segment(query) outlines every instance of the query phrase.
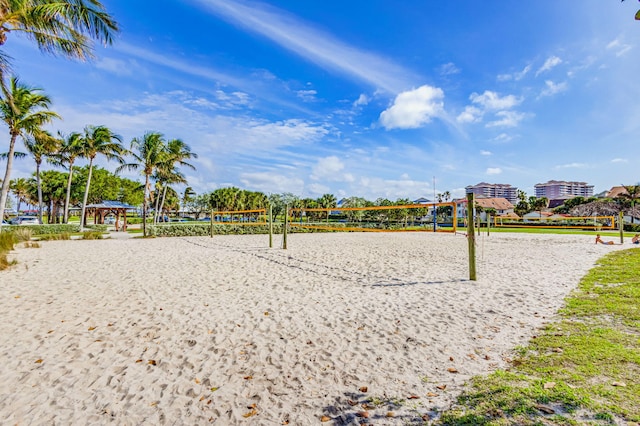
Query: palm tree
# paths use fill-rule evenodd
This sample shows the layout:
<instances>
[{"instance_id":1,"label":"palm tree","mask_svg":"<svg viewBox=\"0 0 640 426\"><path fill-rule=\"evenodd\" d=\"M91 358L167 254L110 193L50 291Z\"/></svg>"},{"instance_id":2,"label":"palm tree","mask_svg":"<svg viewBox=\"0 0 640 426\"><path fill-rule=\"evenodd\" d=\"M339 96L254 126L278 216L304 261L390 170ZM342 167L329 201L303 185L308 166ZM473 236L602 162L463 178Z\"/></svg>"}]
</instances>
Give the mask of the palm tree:
<instances>
[{"instance_id":1,"label":"palm tree","mask_svg":"<svg viewBox=\"0 0 640 426\"><path fill-rule=\"evenodd\" d=\"M113 159L123 164L123 156L127 152L121 144L121 137L104 126L86 126L81 139L82 145L82 157L89 159L89 169L82 206L80 221L80 230L85 224L85 219L86 207L91 181L94 160L99 155L105 156L107 160Z\"/></svg>"},{"instance_id":2,"label":"palm tree","mask_svg":"<svg viewBox=\"0 0 640 426\"><path fill-rule=\"evenodd\" d=\"M631 223L634 224L634 218L635 214L634 207L636 201L640 199L640 185L623 185L626 191L620 194L620 197L626 200L630 201L631 209Z\"/></svg>"},{"instance_id":3,"label":"palm tree","mask_svg":"<svg viewBox=\"0 0 640 426\"><path fill-rule=\"evenodd\" d=\"M60 147L56 157L56 163L59 165L68 169L68 173L66 189L66 194L64 204L63 219L63 223L68 223L69 215L69 207L73 174L73 167L76 159L81 157L83 152L82 135L76 131L66 136L59 133L60 141Z\"/></svg>"},{"instance_id":4,"label":"palm tree","mask_svg":"<svg viewBox=\"0 0 640 426\"><path fill-rule=\"evenodd\" d=\"M10 184L10 189L16 197L17 201L17 208L16 210L19 216L20 213L20 207L22 203L27 201L29 185L26 178L19 178L11 181Z\"/></svg>"},{"instance_id":5,"label":"palm tree","mask_svg":"<svg viewBox=\"0 0 640 426\"><path fill-rule=\"evenodd\" d=\"M189 186L185 188L182 199L183 207L183 211L187 209L187 206L196 194L192 187Z\"/></svg>"},{"instance_id":6,"label":"palm tree","mask_svg":"<svg viewBox=\"0 0 640 426\"><path fill-rule=\"evenodd\" d=\"M33 158L36 164L36 179L38 199L38 216L40 223L43 223L42 218L42 205L43 201L42 192L42 188L40 176L40 168L43 160L47 157L53 156L57 150L59 145L59 141L51 136L47 131L38 131L33 134L25 137L24 142L26 148Z\"/></svg>"},{"instance_id":7,"label":"palm tree","mask_svg":"<svg viewBox=\"0 0 640 426\"><path fill-rule=\"evenodd\" d=\"M187 182L185 177L177 169L178 166L185 166L195 170L196 167L186 161L192 158L198 158L197 154L192 152L190 147L180 139L173 139L167 142L166 149L167 159L165 164L159 171L163 185L163 192L160 204L160 211L162 211L166 196L167 189L169 184L186 184Z\"/></svg>"},{"instance_id":8,"label":"palm tree","mask_svg":"<svg viewBox=\"0 0 640 426\"><path fill-rule=\"evenodd\" d=\"M154 172L165 164L167 160L166 147L166 143L162 134L157 132L148 132L141 138L134 138L131 142L131 151L130 153L133 157L135 162L123 165L116 170L118 171L124 168L135 170L142 169L142 172L145 177L143 205L143 234L146 238L146 221L150 187L150 179Z\"/></svg>"},{"instance_id":9,"label":"palm tree","mask_svg":"<svg viewBox=\"0 0 640 426\"><path fill-rule=\"evenodd\" d=\"M106 11L99 0L0 0L0 46L6 44L8 33L21 32L36 43L39 49L43 52L75 59L85 60L93 57L93 50L90 39L94 39L105 45L112 45L113 37L118 30L118 25ZM0 68L0 76L7 68L8 64L6 60Z\"/></svg>"},{"instance_id":10,"label":"palm tree","mask_svg":"<svg viewBox=\"0 0 640 426\"><path fill-rule=\"evenodd\" d=\"M60 118L57 114L49 110L51 100L46 95L39 93L41 89L29 87L20 83L17 78L13 77L5 95L0 101L0 117L9 127L10 139L5 175L2 184L0 195L0 218L4 216L4 211L9 189L10 178L14 157L16 141L18 137L37 133L41 126L55 118ZM5 1L0 0L0 6Z\"/></svg>"}]
</instances>

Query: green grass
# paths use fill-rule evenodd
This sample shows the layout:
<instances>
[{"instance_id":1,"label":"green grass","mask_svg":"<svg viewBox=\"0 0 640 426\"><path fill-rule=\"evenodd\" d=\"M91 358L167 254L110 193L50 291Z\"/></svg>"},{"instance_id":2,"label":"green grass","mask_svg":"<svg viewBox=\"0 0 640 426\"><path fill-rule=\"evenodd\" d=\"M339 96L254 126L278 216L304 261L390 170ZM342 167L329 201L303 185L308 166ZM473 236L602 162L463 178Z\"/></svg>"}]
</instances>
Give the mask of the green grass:
<instances>
[{"instance_id":1,"label":"green grass","mask_svg":"<svg viewBox=\"0 0 640 426\"><path fill-rule=\"evenodd\" d=\"M578 288L567 298L565 308L560 311L561 320L547 327L524 348L519 348L519 356L507 371L498 371L486 377L474 378L468 391L459 398L459 407L443 414L437 423L444 425L580 425L584 424L603 425L628 422L640 422L640 249L631 249L612 253L604 257L582 280ZM543 413L550 408L554 413Z\"/></svg>"}]
</instances>

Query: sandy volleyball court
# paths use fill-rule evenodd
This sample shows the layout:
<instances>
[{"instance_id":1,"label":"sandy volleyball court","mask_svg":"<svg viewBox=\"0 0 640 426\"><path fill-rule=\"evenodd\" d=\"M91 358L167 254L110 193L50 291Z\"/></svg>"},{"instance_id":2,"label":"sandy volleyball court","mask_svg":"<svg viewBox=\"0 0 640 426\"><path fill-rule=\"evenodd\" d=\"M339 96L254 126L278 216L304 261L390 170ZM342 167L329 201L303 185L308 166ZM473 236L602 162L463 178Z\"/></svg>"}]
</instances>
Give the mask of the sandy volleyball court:
<instances>
[{"instance_id":1,"label":"sandy volleyball court","mask_svg":"<svg viewBox=\"0 0 640 426\"><path fill-rule=\"evenodd\" d=\"M503 367L513 348L524 343L559 309L562 300L601 255L625 246L596 246L590 236L495 234L478 238L478 282L468 282L467 240L461 235L427 234L352 234L289 235L289 250L269 249L267 236L233 236L92 241L55 241L42 243L42 248L17 248L13 256L20 264L0 274L0 417L8 424L197 424L314 425L330 418L329 424L411 424L448 407L469 377Z\"/></svg>"}]
</instances>

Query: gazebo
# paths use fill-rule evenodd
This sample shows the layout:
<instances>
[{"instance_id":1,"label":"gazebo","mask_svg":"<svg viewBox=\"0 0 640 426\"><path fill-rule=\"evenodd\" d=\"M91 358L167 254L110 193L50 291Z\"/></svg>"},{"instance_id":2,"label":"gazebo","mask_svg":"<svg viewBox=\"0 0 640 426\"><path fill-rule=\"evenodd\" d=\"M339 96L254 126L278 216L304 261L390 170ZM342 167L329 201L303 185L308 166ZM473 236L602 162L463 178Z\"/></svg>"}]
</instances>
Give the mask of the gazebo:
<instances>
[{"instance_id":1,"label":"gazebo","mask_svg":"<svg viewBox=\"0 0 640 426\"><path fill-rule=\"evenodd\" d=\"M103 201L100 203L87 205L86 210L94 214L94 224L104 224L104 220L107 215L112 214L115 216L115 227L116 231L126 231L127 227L126 214L127 210L136 210L136 207L119 201ZM122 213L122 225L120 222L120 216Z\"/></svg>"}]
</instances>

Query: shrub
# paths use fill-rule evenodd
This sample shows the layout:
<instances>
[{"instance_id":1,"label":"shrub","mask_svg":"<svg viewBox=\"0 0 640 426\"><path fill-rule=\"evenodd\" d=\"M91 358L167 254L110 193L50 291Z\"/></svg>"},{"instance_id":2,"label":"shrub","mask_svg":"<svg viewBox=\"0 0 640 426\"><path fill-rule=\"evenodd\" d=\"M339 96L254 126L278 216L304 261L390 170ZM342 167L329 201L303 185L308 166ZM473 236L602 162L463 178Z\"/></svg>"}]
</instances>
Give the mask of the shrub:
<instances>
[{"instance_id":1,"label":"shrub","mask_svg":"<svg viewBox=\"0 0 640 426\"><path fill-rule=\"evenodd\" d=\"M14 230L12 232L15 237L16 241L28 241L32 238L33 234L33 232L30 226L25 226L23 227L19 227Z\"/></svg>"},{"instance_id":2,"label":"shrub","mask_svg":"<svg viewBox=\"0 0 640 426\"><path fill-rule=\"evenodd\" d=\"M49 225L14 225L3 227L3 232L5 229L9 232L15 232L22 229L26 229L30 230L32 236L47 234L59 234L65 232L72 233L79 232L79 224L51 224Z\"/></svg>"},{"instance_id":3,"label":"shrub","mask_svg":"<svg viewBox=\"0 0 640 426\"><path fill-rule=\"evenodd\" d=\"M101 239L103 238L102 232L98 231L84 231L82 234L82 239L86 240L90 240Z\"/></svg>"},{"instance_id":4,"label":"shrub","mask_svg":"<svg viewBox=\"0 0 640 426\"><path fill-rule=\"evenodd\" d=\"M10 232L0 232L0 270L3 270L16 263L16 261L9 262L7 258L8 252L12 250L17 240L14 234Z\"/></svg>"}]
</instances>

